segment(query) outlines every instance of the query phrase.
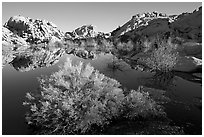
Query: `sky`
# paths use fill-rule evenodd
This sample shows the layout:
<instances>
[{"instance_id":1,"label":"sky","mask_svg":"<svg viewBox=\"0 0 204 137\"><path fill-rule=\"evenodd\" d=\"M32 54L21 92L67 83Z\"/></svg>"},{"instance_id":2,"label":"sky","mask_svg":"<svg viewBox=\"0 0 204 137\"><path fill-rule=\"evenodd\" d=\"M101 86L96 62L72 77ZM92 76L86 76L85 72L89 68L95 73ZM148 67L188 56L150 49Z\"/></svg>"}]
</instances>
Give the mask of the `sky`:
<instances>
[{"instance_id":1,"label":"sky","mask_svg":"<svg viewBox=\"0 0 204 137\"><path fill-rule=\"evenodd\" d=\"M97 31L109 32L115 29L119 26L121 26L129 20L130 20L132 16L138 13L157 11L160 12L168 14L166 15L179 14L185 12L191 12L203 4L200 2L150 2L96 2L75 2L77 3L71 2L2 2L2 21L3 25L6 21L8 21L11 16L17 15L21 15L25 17L29 17L33 19L43 19L52 22L58 26L58 28L65 32L68 31L72 31L77 28L83 25L87 25L92 24L97 27Z\"/></svg>"}]
</instances>

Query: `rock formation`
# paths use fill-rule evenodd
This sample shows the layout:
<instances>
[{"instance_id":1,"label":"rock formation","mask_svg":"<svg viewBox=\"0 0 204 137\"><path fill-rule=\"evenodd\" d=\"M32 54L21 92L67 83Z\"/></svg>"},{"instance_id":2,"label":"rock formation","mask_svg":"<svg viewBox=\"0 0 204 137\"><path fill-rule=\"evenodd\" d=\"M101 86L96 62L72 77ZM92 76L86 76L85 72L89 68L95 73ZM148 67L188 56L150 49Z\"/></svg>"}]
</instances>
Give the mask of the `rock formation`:
<instances>
[{"instance_id":1,"label":"rock formation","mask_svg":"<svg viewBox=\"0 0 204 137\"><path fill-rule=\"evenodd\" d=\"M80 27L79 27L73 31L71 32L66 32L65 34L65 38L68 39L82 39L89 38L100 37L107 38L111 35L108 33L98 32L95 26L91 25L84 25Z\"/></svg>"},{"instance_id":2,"label":"rock formation","mask_svg":"<svg viewBox=\"0 0 204 137\"><path fill-rule=\"evenodd\" d=\"M59 39L63 39L64 37L64 36L63 32L58 29L57 30L57 26L51 22L46 21L44 20L40 20L38 19L34 20L28 17L24 17L19 15L20 16L14 16L9 19L8 22L5 23L4 27L11 31L13 33L18 36L29 44L36 44L45 43L49 41L52 36L56 37ZM4 32L3 30L3 36L5 31Z\"/></svg>"},{"instance_id":3,"label":"rock formation","mask_svg":"<svg viewBox=\"0 0 204 137\"><path fill-rule=\"evenodd\" d=\"M116 38L122 35L127 35L132 36L136 34L142 36L151 36L159 34L164 34L168 32L175 35L183 38L188 39L196 40L197 42L201 42L202 36L202 9L200 6L200 8L191 13L183 13L179 15L169 15L169 16L165 14L157 12L137 14L133 16L131 20L130 20L122 26L111 32L112 36Z\"/></svg>"}]
</instances>

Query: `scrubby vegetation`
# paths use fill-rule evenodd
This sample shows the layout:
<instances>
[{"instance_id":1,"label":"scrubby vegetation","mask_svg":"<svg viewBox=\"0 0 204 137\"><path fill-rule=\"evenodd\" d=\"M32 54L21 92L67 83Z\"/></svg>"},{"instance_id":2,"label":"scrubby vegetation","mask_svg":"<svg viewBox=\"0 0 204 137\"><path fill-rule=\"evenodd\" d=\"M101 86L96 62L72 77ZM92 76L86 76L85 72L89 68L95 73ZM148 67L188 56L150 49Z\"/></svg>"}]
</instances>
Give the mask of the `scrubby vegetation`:
<instances>
[{"instance_id":1,"label":"scrubby vegetation","mask_svg":"<svg viewBox=\"0 0 204 137\"><path fill-rule=\"evenodd\" d=\"M116 46L117 49L119 53L125 55L129 53L129 52L133 50L134 46L133 42L131 40L126 43L118 42Z\"/></svg>"},{"instance_id":2,"label":"scrubby vegetation","mask_svg":"<svg viewBox=\"0 0 204 137\"><path fill-rule=\"evenodd\" d=\"M167 41L162 41L159 43L158 44L158 48L155 48L151 53L150 57L147 57L144 61L148 67L152 68L154 70L158 71L167 72L172 70L176 64L178 60L178 54L175 50L177 46L178 45L173 44L170 39L166 42Z\"/></svg>"},{"instance_id":3,"label":"scrubby vegetation","mask_svg":"<svg viewBox=\"0 0 204 137\"><path fill-rule=\"evenodd\" d=\"M29 106L30 110L26 116L26 120L28 124L32 127L36 128L39 134L84 134L91 131L93 127L97 127L102 129L105 125L108 125L111 121L113 119L124 117L129 119L133 119L139 117L143 117L144 119L148 117L160 117L165 115L165 113L160 105L155 102L149 95L147 92L144 92L143 88L138 88L137 92L134 90L128 91L123 89L118 81L107 77L100 73L96 70L89 64L85 65L81 62L77 65L73 65L70 59L67 59L67 62L61 68L58 72L56 72L49 77L42 77L39 79L40 83L40 89L34 93L27 93L26 98L28 99L23 104Z\"/></svg>"}]
</instances>

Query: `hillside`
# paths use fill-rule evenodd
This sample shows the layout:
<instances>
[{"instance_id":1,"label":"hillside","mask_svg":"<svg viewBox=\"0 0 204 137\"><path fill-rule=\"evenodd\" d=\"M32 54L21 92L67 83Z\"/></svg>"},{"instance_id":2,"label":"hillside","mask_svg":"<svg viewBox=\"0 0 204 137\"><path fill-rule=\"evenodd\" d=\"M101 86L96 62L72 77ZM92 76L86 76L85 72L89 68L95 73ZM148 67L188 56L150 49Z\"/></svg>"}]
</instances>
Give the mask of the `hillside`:
<instances>
[{"instance_id":1,"label":"hillside","mask_svg":"<svg viewBox=\"0 0 204 137\"><path fill-rule=\"evenodd\" d=\"M150 12L135 15L126 23L120 27L111 32L111 35L115 38L119 37L123 35L127 35L133 37L135 36L133 35L139 35L143 37L147 36L147 37L159 34L163 34L168 33L187 39L192 39L198 42L201 42L202 34L201 32L202 28L202 7L200 7L200 8L191 13L183 13L179 15L167 15L162 13L156 12L148 13Z\"/></svg>"}]
</instances>

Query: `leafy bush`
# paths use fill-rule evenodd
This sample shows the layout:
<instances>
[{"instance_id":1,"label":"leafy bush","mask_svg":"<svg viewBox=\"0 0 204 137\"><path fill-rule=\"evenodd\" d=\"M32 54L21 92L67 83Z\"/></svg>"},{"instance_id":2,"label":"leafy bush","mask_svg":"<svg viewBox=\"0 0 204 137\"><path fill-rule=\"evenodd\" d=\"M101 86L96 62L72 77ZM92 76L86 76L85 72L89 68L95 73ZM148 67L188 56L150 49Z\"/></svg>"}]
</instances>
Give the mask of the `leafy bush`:
<instances>
[{"instance_id":1,"label":"leafy bush","mask_svg":"<svg viewBox=\"0 0 204 137\"><path fill-rule=\"evenodd\" d=\"M67 62L61 70L53 74L52 74L50 78L41 78L40 82L41 84L41 90L39 94L35 95L27 94L27 98L29 99L29 103L27 103L31 108L31 113L27 115L27 120L29 124L33 124L44 129L54 133L67 133L72 132L79 131L83 133L90 129L91 125L94 124L101 126L108 123L108 120L120 114L123 100L124 99L123 90L119 88L120 84L115 80L109 78L101 74L89 65L83 66L82 62L79 63L79 65L75 66L72 65L70 60L68 58Z\"/></svg>"},{"instance_id":2,"label":"leafy bush","mask_svg":"<svg viewBox=\"0 0 204 137\"><path fill-rule=\"evenodd\" d=\"M165 72L171 71L174 67L178 61L178 54L175 50L177 46L178 45L172 44L170 40L166 42L164 41L163 41L160 43L158 43L158 48L154 49L151 54L149 58L144 59L144 61L148 67L152 68L154 70Z\"/></svg>"},{"instance_id":3,"label":"leafy bush","mask_svg":"<svg viewBox=\"0 0 204 137\"><path fill-rule=\"evenodd\" d=\"M157 104L149 98L148 94L138 91L133 90L128 94L124 94L124 90L121 87L120 83L113 79L107 77L100 73L96 70L89 64L85 65L81 62L77 65L72 65L71 59L67 59L67 61L61 69L53 74L49 77L44 77L40 78L40 88L35 94L27 93L27 100L23 105L27 105L31 108L28 114L27 112L26 119L27 123L31 126L40 130L40 134L82 134L91 131L92 127L102 127L110 123L111 119L116 119L121 116L124 116L124 111L129 114L125 116L131 118L144 115L145 116L149 113L157 115L157 111L153 108L158 106ZM130 110L126 109L127 105Z\"/></svg>"},{"instance_id":4,"label":"leafy bush","mask_svg":"<svg viewBox=\"0 0 204 137\"><path fill-rule=\"evenodd\" d=\"M112 42L107 39L106 39L102 38L104 39L100 39L98 44L99 46L99 50L105 52L110 52L113 48L114 46Z\"/></svg>"},{"instance_id":5,"label":"leafy bush","mask_svg":"<svg viewBox=\"0 0 204 137\"><path fill-rule=\"evenodd\" d=\"M125 101L125 109L127 110L125 114L125 117L132 119L140 117L145 118L157 117L161 117L165 116L166 113L163 110L162 106L158 105L154 100L150 98L150 96L148 92L145 92L146 87L145 89L143 86L141 86L136 90L138 91L132 90L131 90L129 94L126 96Z\"/></svg>"}]
</instances>

